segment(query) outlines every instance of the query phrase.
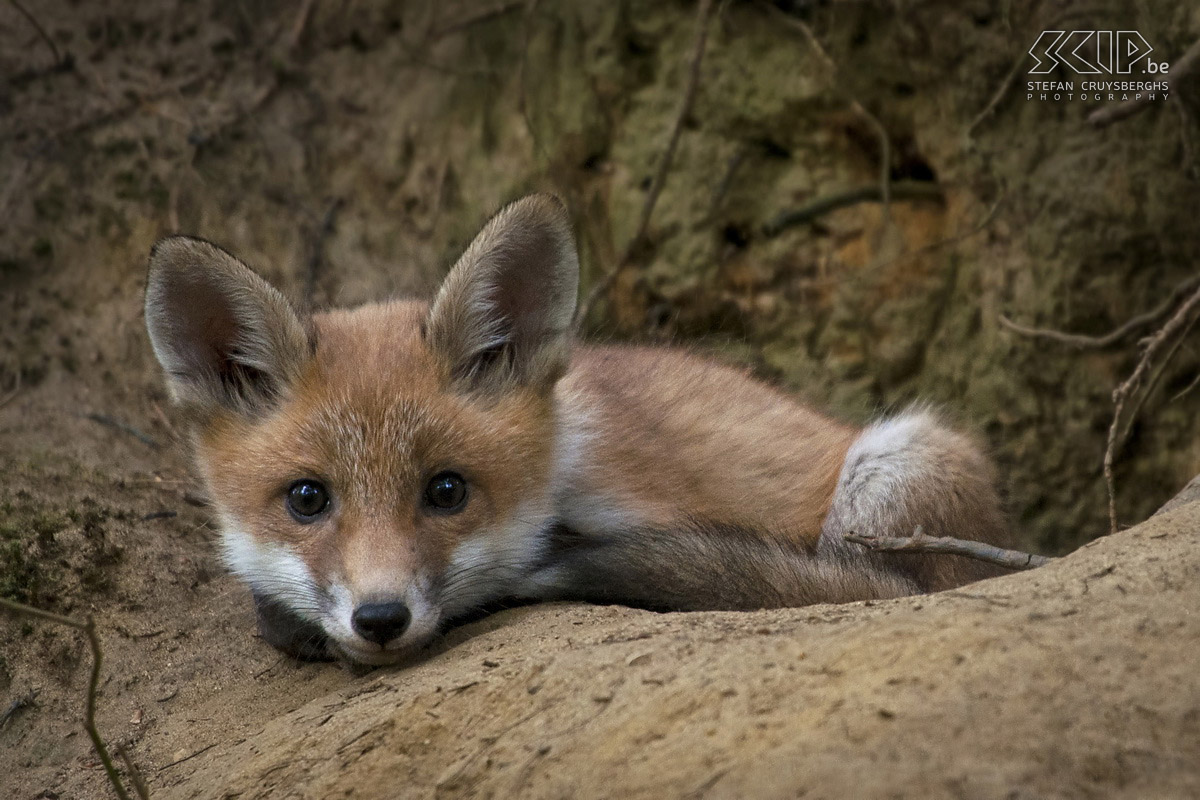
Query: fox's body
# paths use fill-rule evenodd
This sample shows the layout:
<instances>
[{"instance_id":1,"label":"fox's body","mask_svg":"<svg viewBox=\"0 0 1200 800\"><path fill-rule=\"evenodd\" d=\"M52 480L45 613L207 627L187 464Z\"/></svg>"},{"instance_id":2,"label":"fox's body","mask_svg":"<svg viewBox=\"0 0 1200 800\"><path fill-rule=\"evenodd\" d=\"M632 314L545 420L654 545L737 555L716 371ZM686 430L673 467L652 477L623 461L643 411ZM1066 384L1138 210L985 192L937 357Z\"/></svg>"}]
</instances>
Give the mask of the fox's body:
<instances>
[{"instance_id":1,"label":"fox's body","mask_svg":"<svg viewBox=\"0 0 1200 800\"><path fill-rule=\"evenodd\" d=\"M266 637L293 653L312 654L307 637L318 634L351 660L380 664L425 644L445 621L502 598L579 599L679 610L754 608L889 597L946 588L989 573L957 557L874 556L844 543L844 532L904 534L921 524L928 531L999 542L1005 532L988 464L973 444L925 412L914 412L863 430L832 421L740 372L674 349L571 346L570 331L578 271L567 222L555 201L535 196L503 210L463 256L434 302L396 301L315 315L303 322L274 291L225 252L194 239L166 239L152 258L147 314L151 335L176 396L193 417L198 462L222 522L226 561L254 588Z\"/></svg>"}]
</instances>

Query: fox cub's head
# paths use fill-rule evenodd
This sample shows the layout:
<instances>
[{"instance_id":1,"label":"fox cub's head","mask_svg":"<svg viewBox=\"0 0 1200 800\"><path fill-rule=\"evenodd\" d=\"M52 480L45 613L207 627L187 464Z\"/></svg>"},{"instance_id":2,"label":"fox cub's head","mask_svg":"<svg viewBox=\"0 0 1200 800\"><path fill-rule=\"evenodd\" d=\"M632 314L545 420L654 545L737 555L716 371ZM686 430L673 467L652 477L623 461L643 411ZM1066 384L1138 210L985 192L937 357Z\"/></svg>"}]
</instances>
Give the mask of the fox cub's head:
<instances>
[{"instance_id":1,"label":"fox cub's head","mask_svg":"<svg viewBox=\"0 0 1200 800\"><path fill-rule=\"evenodd\" d=\"M512 591L540 556L537 532L550 521L555 418L554 385L567 366L579 266L568 219L558 200L533 195L504 208L488 223L450 272L432 303L395 301L305 317L241 261L210 243L187 237L170 237L157 243L150 258L145 314L150 337L175 399L191 421L197 459L222 524L225 560L253 588L267 640L297 654L310 654L323 642L353 661L384 664L429 641L441 622Z\"/></svg>"}]
</instances>

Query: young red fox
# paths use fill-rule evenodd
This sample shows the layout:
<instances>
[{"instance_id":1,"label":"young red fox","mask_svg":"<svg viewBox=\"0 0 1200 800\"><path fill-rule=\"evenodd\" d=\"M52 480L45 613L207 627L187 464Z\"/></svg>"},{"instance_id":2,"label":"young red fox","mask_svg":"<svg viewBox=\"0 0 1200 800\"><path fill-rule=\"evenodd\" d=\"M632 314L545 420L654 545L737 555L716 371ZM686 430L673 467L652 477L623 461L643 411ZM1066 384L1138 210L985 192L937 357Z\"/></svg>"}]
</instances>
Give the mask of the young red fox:
<instances>
[{"instance_id":1,"label":"young red fox","mask_svg":"<svg viewBox=\"0 0 1200 800\"><path fill-rule=\"evenodd\" d=\"M146 301L148 332L175 399L189 417L198 463L222 526L225 561L255 592L261 630L269 642L301 658L329 653L367 664L389 663L428 643L446 621L501 599L576 599L668 610L751 609L893 597L951 587L991 574L991 568L959 557L871 554L843 541L843 532L957 535L1003 544L1005 528L989 464L976 446L925 411L914 411L859 429L826 418L739 371L672 349L573 345L571 331L578 286L578 263L569 221L558 200L537 194L505 207L487 224L448 275L432 304L404 299L301 317L281 294L230 254L202 240L178 236L161 240L151 253Z\"/></svg>"}]
</instances>

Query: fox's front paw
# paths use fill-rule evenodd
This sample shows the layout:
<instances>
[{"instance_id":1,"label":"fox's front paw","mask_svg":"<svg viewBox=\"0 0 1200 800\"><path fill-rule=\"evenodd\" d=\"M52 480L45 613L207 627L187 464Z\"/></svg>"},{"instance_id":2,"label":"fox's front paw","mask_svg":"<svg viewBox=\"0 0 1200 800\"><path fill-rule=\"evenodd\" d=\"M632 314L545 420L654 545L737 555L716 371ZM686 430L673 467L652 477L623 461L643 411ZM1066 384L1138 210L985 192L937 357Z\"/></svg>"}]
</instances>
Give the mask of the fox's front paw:
<instances>
[{"instance_id":1,"label":"fox's front paw","mask_svg":"<svg viewBox=\"0 0 1200 800\"><path fill-rule=\"evenodd\" d=\"M285 607L259 594L254 594L258 628L263 639L272 646L293 657L305 661L329 661L334 659L328 651L328 638L318 626L299 617Z\"/></svg>"}]
</instances>

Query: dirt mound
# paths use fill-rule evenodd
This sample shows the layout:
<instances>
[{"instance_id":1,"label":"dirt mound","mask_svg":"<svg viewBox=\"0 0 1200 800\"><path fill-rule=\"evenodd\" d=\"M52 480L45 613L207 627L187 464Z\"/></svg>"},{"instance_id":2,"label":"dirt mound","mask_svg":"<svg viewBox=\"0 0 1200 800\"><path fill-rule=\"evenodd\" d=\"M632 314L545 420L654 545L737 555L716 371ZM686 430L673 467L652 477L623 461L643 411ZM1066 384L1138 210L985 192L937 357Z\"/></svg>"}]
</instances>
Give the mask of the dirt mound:
<instances>
[{"instance_id":1,"label":"dirt mound","mask_svg":"<svg viewBox=\"0 0 1200 800\"><path fill-rule=\"evenodd\" d=\"M453 648L421 665L357 679L275 719L260 718L244 741L213 733L212 748L162 778L163 797L314 797L393 798L399 796L564 797L982 797L1195 796L1200 790L1200 678L1200 616L1200 504L1193 503L1086 548L1048 567L938 595L880 603L753 613L655 614L619 608L552 606L510 611L452 635ZM187 735L187 716L224 716L244 725L243 713L220 696L164 721L159 735L146 741L146 759L158 764L168 753L155 739ZM291 700L288 681L271 681L261 691Z\"/></svg>"},{"instance_id":2,"label":"dirt mound","mask_svg":"<svg viewBox=\"0 0 1200 800\"><path fill-rule=\"evenodd\" d=\"M140 521L108 531L148 557L114 567L121 602L100 607L107 664L100 700L100 726L111 742L127 744L158 798L471 796L490 797L1191 797L1200 792L1200 682L1194 673L1200 650L1200 501L1182 505L1130 530L1097 541L1049 566L936 595L885 602L748 613L657 614L616 607L549 605L510 610L455 631L422 663L357 676L331 665L301 665L282 658L254 636L247 594L228 577L213 578L205 541L185 535L191 522L141 523L136 511L155 507L158 488L116 516ZM107 797L107 785L79 728L86 653L72 637L46 629L20 636L8 629L20 658L8 663L14 697L34 685L45 690L38 706L17 713L4 731L0 766L18 797Z\"/></svg>"}]
</instances>

